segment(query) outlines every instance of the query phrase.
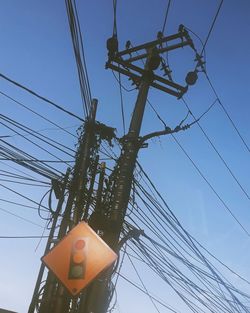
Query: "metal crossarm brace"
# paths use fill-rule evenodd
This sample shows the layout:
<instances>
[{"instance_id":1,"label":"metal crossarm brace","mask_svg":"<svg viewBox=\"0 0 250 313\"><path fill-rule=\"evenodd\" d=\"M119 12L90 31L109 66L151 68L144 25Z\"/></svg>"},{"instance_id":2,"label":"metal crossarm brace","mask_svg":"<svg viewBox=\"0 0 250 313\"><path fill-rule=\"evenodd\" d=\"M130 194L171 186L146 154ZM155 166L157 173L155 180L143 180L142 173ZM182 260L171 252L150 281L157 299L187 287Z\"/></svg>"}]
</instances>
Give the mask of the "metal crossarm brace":
<instances>
[{"instance_id":1,"label":"metal crossarm brace","mask_svg":"<svg viewBox=\"0 0 250 313\"><path fill-rule=\"evenodd\" d=\"M193 43L186 30L184 29L176 34L158 39L145 44L141 45L118 52L118 50L114 56L110 57L107 63L106 62L106 67L118 72L127 76L132 80L134 84L139 85L142 77L145 72L145 70L136 65L132 64L133 62L147 58L150 49L154 49L156 53L161 54L165 52L173 50L178 48L182 48L185 46L189 46L194 49ZM153 76L153 80L150 85L155 88L163 91L178 98L181 98L183 94L187 91L188 87L186 86L182 86L172 81L155 74ZM181 42L170 45L163 47L163 44L180 38ZM145 50L147 51L140 54L141 50ZM135 56L131 56L135 52L138 54Z\"/></svg>"}]
</instances>

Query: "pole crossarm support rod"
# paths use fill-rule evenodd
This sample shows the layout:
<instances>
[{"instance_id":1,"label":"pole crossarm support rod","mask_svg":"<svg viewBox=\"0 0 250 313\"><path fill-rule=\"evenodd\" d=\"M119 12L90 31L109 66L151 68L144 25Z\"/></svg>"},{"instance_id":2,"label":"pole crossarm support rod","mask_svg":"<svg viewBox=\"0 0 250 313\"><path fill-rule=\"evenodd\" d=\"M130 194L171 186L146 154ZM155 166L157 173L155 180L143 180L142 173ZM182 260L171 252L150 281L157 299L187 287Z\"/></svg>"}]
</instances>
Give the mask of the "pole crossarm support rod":
<instances>
[{"instance_id":1,"label":"pole crossarm support rod","mask_svg":"<svg viewBox=\"0 0 250 313\"><path fill-rule=\"evenodd\" d=\"M161 37L154 41L124 50L119 52L118 49L118 42L116 38L112 37L107 41L107 45L109 52L109 57L106 65L106 69L109 68L129 77L138 88L146 70L133 63L148 58L150 54L153 50L155 55L158 55L162 62L164 61L160 55L166 52L187 46L189 46L196 52L193 42L185 28L181 24L178 33L167 37ZM174 82L171 78L167 79L160 76L153 72L153 78L150 84L153 87L176 97L179 99L185 94L188 89L188 85L183 86ZM175 40L179 41L175 43L164 47L163 44ZM131 55L136 52L136 55Z\"/></svg>"},{"instance_id":2,"label":"pole crossarm support rod","mask_svg":"<svg viewBox=\"0 0 250 313\"><path fill-rule=\"evenodd\" d=\"M164 37L158 39L141 45L127 49L117 53L117 57L121 57L127 54L131 55L133 53L143 49L147 49L150 48L158 46L156 45L162 46L163 43L167 43L168 41L172 41L177 39L181 39L183 46L188 45L189 45L192 47L193 47L193 43L191 39L186 30L182 28L182 30L177 33L176 34ZM168 51L172 50L169 45L169 50L166 50L164 51ZM147 56L143 56L144 59ZM186 43L183 42L186 40Z\"/></svg>"}]
</instances>

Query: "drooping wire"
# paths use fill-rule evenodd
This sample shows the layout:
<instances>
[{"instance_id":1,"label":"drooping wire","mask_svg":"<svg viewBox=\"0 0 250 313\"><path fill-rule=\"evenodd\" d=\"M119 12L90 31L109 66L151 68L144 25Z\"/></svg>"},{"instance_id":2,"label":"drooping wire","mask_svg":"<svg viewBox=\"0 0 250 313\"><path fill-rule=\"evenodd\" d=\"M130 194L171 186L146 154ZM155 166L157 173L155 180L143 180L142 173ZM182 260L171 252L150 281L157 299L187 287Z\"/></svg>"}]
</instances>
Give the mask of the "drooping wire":
<instances>
[{"instance_id":1,"label":"drooping wire","mask_svg":"<svg viewBox=\"0 0 250 313\"><path fill-rule=\"evenodd\" d=\"M143 293L147 295L148 295L146 291L136 284L124 276L123 274L119 273L118 275L123 279L133 286L139 290ZM179 312L173 309L162 301L158 299L152 295L150 295L153 300L169 310L174 313L178 313Z\"/></svg>"},{"instance_id":2,"label":"drooping wire","mask_svg":"<svg viewBox=\"0 0 250 313\"><path fill-rule=\"evenodd\" d=\"M40 236L32 235L30 236L0 236L0 239L38 239L43 238L41 239L49 238L49 236L43 235L42 237Z\"/></svg>"},{"instance_id":3,"label":"drooping wire","mask_svg":"<svg viewBox=\"0 0 250 313\"><path fill-rule=\"evenodd\" d=\"M232 118L229 114L226 108L223 104L220 98L219 97L217 92L208 75L206 71L205 70L205 75L211 88L216 96L218 100L218 102L222 109L226 115L232 126L236 132L239 137L246 148L248 152L250 152L250 148L246 141L243 137L235 123Z\"/></svg>"},{"instance_id":4,"label":"drooping wire","mask_svg":"<svg viewBox=\"0 0 250 313\"><path fill-rule=\"evenodd\" d=\"M145 291L153 305L157 312L160 313L160 311L156 305L153 298L152 297L149 293L149 292L142 279L140 275L131 258L128 254L127 256L133 268L136 273L136 274L142 285Z\"/></svg>"},{"instance_id":5,"label":"drooping wire","mask_svg":"<svg viewBox=\"0 0 250 313\"><path fill-rule=\"evenodd\" d=\"M163 24L162 29L162 34L164 34L167 21L170 7L171 3L172 0L168 0L167 8L166 11Z\"/></svg>"},{"instance_id":6,"label":"drooping wire","mask_svg":"<svg viewBox=\"0 0 250 313\"><path fill-rule=\"evenodd\" d=\"M30 108L19 101L10 96L5 93L1 91L0 90L0 94L12 101L29 111L38 116L44 120L55 126L59 129L76 138L77 138L77 136L69 132L64 128L62 127L58 124L54 122L42 115L35 111L31 109Z\"/></svg>"},{"instance_id":7,"label":"drooping wire","mask_svg":"<svg viewBox=\"0 0 250 313\"><path fill-rule=\"evenodd\" d=\"M248 200L250 200L250 196L242 185L239 180L233 172L223 157L207 134L201 125L197 120L195 116L192 112L189 106L184 98L182 98L182 100L192 116L195 121L196 119L197 123L198 127L199 127L206 139L209 143L220 159L234 180L245 195L246 196ZM215 100L218 101L218 98Z\"/></svg>"},{"instance_id":8,"label":"drooping wire","mask_svg":"<svg viewBox=\"0 0 250 313\"><path fill-rule=\"evenodd\" d=\"M0 72L0 77L1 77L9 82L22 89L26 91L36 97L50 104L61 111L83 122L84 122L84 119L81 118L75 114L67 110L61 106L52 101L48 99L43 96L40 95L34 91L27 87L11 79L5 75L1 73Z\"/></svg>"},{"instance_id":9,"label":"drooping wire","mask_svg":"<svg viewBox=\"0 0 250 313\"><path fill-rule=\"evenodd\" d=\"M221 197L212 185L201 171L183 147L174 135L172 135L172 136L174 140L186 156L190 161L199 174L207 184L216 196L226 209L233 218L242 229L248 237L250 237L250 233L247 230L234 214L229 207Z\"/></svg>"},{"instance_id":10,"label":"drooping wire","mask_svg":"<svg viewBox=\"0 0 250 313\"><path fill-rule=\"evenodd\" d=\"M8 210L1 208L0 209L0 210L19 219L20 219L33 225L37 226L41 228L43 228L43 226L36 223L26 218L24 218L24 217L9 211L10 210Z\"/></svg>"},{"instance_id":11,"label":"drooping wire","mask_svg":"<svg viewBox=\"0 0 250 313\"><path fill-rule=\"evenodd\" d=\"M221 0L218 8L213 20L208 33L202 48L200 55L202 55L204 50L205 50L207 44L213 29L216 21L218 17L220 11L223 3L224 1L225 0Z\"/></svg>"},{"instance_id":12,"label":"drooping wire","mask_svg":"<svg viewBox=\"0 0 250 313\"><path fill-rule=\"evenodd\" d=\"M230 214L237 223L247 235L248 236L250 236L250 234L247 230L234 214L232 211L222 198L215 189L202 172L189 155L181 144L173 134L171 134L174 140L178 145L192 164L199 174L204 180L219 200ZM203 114L197 119L195 118L185 100L183 98L184 103L186 104L187 108L197 123L199 125L200 125L199 120L200 122L201 117L205 117L203 116L208 113L218 100L218 96L215 100ZM162 124L163 122L165 126L166 125L164 121L160 118L160 120L158 112L156 115L161 122ZM216 149L215 147L216 151L219 151ZM240 186L242 187L241 183ZM154 111L156 111L155 108ZM244 187L243 190L245 190ZM237 178L236 179L238 182Z\"/></svg>"},{"instance_id":13,"label":"drooping wire","mask_svg":"<svg viewBox=\"0 0 250 313\"><path fill-rule=\"evenodd\" d=\"M121 84L121 75L119 71L118 75L119 79L119 85L120 99L121 111L122 117L123 131L124 136L126 132L125 126L125 122L124 109L124 105L123 96Z\"/></svg>"}]
</instances>

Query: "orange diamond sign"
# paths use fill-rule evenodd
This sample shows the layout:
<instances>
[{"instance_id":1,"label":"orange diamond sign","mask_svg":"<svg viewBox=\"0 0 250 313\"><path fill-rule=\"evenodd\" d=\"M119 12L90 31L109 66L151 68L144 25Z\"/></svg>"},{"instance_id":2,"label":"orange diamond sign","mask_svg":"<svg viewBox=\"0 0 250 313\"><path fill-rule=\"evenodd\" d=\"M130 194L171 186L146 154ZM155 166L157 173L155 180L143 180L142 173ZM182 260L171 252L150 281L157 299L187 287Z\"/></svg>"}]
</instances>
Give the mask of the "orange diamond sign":
<instances>
[{"instance_id":1,"label":"orange diamond sign","mask_svg":"<svg viewBox=\"0 0 250 313\"><path fill-rule=\"evenodd\" d=\"M103 270L112 264L116 260L117 256L111 249L92 229L87 223L81 222L75 227L54 247L42 258L42 260L48 268L52 271L71 294L75 296Z\"/></svg>"}]
</instances>

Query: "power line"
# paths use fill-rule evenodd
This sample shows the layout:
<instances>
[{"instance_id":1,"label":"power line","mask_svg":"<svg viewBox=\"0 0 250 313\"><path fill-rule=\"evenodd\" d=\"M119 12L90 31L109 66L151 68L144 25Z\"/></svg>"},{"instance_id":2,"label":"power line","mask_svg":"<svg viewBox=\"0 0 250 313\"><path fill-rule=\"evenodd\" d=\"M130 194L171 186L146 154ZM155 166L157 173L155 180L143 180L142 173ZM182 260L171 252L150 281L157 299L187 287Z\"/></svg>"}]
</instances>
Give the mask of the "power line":
<instances>
[{"instance_id":1,"label":"power line","mask_svg":"<svg viewBox=\"0 0 250 313\"><path fill-rule=\"evenodd\" d=\"M49 238L49 236L38 236L34 235L32 236L0 236L0 239L38 239Z\"/></svg>"},{"instance_id":2,"label":"power line","mask_svg":"<svg viewBox=\"0 0 250 313\"><path fill-rule=\"evenodd\" d=\"M23 159L17 158L18 159L10 158L0 158L1 161L12 161L16 162L14 161L33 163L75 163L75 161L71 160L45 160L35 159L31 160L27 159Z\"/></svg>"},{"instance_id":3,"label":"power line","mask_svg":"<svg viewBox=\"0 0 250 313\"><path fill-rule=\"evenodd\" d=\"M117 16L116 18L117 12L117 0L113 0L113 36L117 36Z\"/></svg>"},{"instance_id":4,"label":"power line","mask_svg":"<svg viewBox=\"0 0 250 313\"><path fill-rule=\"evenodd\" d=\"M6 186L2 184L0 184L1 187L9 191L10 191L15 194L39 206L48 211L49 211L49 208L44 206L45 205L39 204L39 203L24 195L14 190L13 189Z\"/></svg>"},{"instance_id":5,"label":"power line","mask_svg":"<svg viewBox=\"0 0 250 313\"><path fill-rule=\"evenodd\" d=\"M76 152L74 150L63 144L55 140L38 132L23 124L18 122L7 116L2 114L0 114L0 119L1 119L19 129L47 144L60 151L72 157L74 157L73 155L68 152L67 152L64 150L62 148L66 149L72 152ZM18 136L20 136L19 132L15 134ZM3 125L6 127L4 123ZM21 135L25 137L27 136Z\"/></svg>"},{"instance_id":6,"label":"power line","mask_svg":"<svg viewBox=\"0 0 250 313\"><path fill-rule=\"evenodd\" d=\"M166 11L164 20L162 28L162 34L164 34L167 21L168 16L171 3L171 0L168 0L167 8Z\"/></svg>"},{"instance_id":7,"label":"power line","mask_svg":"<svg viewBox=\"0 0 250 313\"><path fill-rule=\"evenodd\" d=\"M28 219L16 214L9 211L5 209L1 208L0 209L0 210L19 219L20 219L34 225L39 227L42 228L44 227Z\"/></svg>"},{"instance_id":8,"label":"power line","mask_svg":"<svg viewBox=\"0 0 250 313\"><path fill-rule=\"evenodd\" d=\"M50 104L58 109L63 112L81 121L82 122L84 122L84 119L81 118L75 114L69 111L52 101L48 99L43 96L40 95L34 91L23 85L11 79L5 75L1 73L0 72L0 77L1 77L9 82L22 89L26 91L36 97Z\"/></svg>"},{"instance_id":9,"label":"power line","mask_svg":"<svg viewBox=\"0 0 250 313\"><path fill-rule=\"evenodd\" d=\"M250 151L249 145L246 142L236 125L232 118L229 114L222 102L218 95L218 94L207 73L205 70L205 75L207 79L210 86L218 100L218 102L224 112L229 120L234 129L244 145L248 151L249 153Z\"/></svg>"},{"instance_id":10,"label":"power line","mask_svg":"<svg viewBox=\"0 0 250 313\"><path fill-rule=\"evenodd\" d=\"M229 207L221 197L212 185L198 167L189 155L184 148L173 134L171 134L171 135L175 141L193 165L200 175L208 185L213 192L223 205L230 214L248 236L250 236L250 234L243 225L237 218L233 213ZM187 104L184 99L182 99L186 105L189 111L197 122L201 129L201 127L199 123L200 118L202 117L215 105L216 101L218 101L218 98L216 98L216 99L210 106L201 116L201 117L197 119L194 116L190 110L188 105ZM155 109L154 110L154 111L159 120L165 125L166 125ZM215 147L216 151L219 151L216 149ZM152 108L152 103L151 106Z\"/></svg>"},{"instance_id":11,"label":"power line","mask_svg":"<svg viewBox=\"0 0 250 313\"><path fill-rule=\"evenodd\" d=\"M233 218L238 224L246 234L249 238L250 236L250 234L242 224L233 213L229 207L217 192L212 185L204 175L199 168L192 159L174 135L172 135L172 136L174 140L186 156L190 161L199 174L207 184L213 192L223 205Z\"/></svg>"},{"instance_id":12,"label":"power line","mask_svg":"<svg viewBox=\"0 0 250 313\"><path fill-rule=\"evenodd\" d=\"M195 116L190 109L189 105L187 103L183 97L182 100L192 116L197 122L198 127L199 127L206 139L209 143L220 159L223 163L234 180L240 188L247 198L249 201L250 199L250 197L245 189L240 182L231 169L221 154L215 146L212 141L207 134L201 125L197 120ZM217 97L216 102L218 99Z\"/></svg>"},{"instance_id":13,"label":"power line","mask_svg":"<svg viewBox=\"0 0 250 313\"><path fill-rule=\"evenodd\" d=\"M32 209L37 211L38 209L39 208L27 205L21 204L17 202L12 201L0 198L0 201L16 205L20 207L20 206L26 208ZM48 208L47 210L41 208L40 210L43 211L48 212Z\"/></svg>"},{"instance_id":14,"label":"power line","mask_svg":"<svg viewBox=\"0 0 250 313\"><path fill-rule=\"evenodd\" d=\"M25 163L25 161L19 161L25 159L34 160L35 158L29 154L14 146L9 143L5 142L4 140L0 139L0 141L4 143L6 145L0 145L1 149L0 151L0 155L6 158L12 158L13 162L14 162L27 168L37 173L50 179L53 178L57 179L61 176L64 174L51 166L47 164L45 166L42 162L40 165L37 161L37 163Z\"/></svg>"},{"instance_id":15,"label":"power line","mask_svg":"<svg viewBox=\"0 0 250 313\"><path fill-rule=\"evenodd\" d=\"M0 94L12 101L29 111L38 116L42 119L57 127L59 129L76 138L77 138L77 136L67 131L66 128L61 127L60 125L54 122L42 115L35 111L31 109L30 108L19 101L10 96L5 93L1 91L0 90Z\"/></svg>"},{"instance_id":16,"label":"power line","mask_svg":"<svg viewBox=\"0 0 250 313\"><path fill-rule=\"evenodd\" d=\"M127 255L128 258L133 268L136 273L137 276L141 283L149 298L157 312L160 313L159 309L158 308L154 302L153 299L149 293L143 281L142 280L141 275L140 277L139 273L131 259L129 255Z\"/></svg>"},{"instance_id":17,"label":"power line","mask_svg":"<svg viewBox=\"0 0 250 313\"><path fill-rule=\"evenodd\" d=\"M126 281L139 290L145 294L148 295L148 293L143 289L133 282L120 273L117 273L120 277ZM150 295L153 300L160 304L164 307L168 309L169 310L174 313L178 313L179 312L173 309L169 306L165 304L165 303L151 295Z\"/></svg>"},{"instance_id":18,"label":"power line","mask_svg":"<svg viewBox=\"0 0 250 313\"><path fill-rule=\"evenodd\" d=\"M75 0L65 0L65 2L70 30L72 42L76 63L77 67L80 86L81 95L83 104L83 108L85 113L85 117L88 117L92 99L91 98L91 93L88 76L87 69L84 52L82 36L81 29L79 21L77 9L76 5Z\"/></svg>"},{"instance_id":19,"label":"power line","mask_svg":"<svg viewBox=\"0 0 250 313\"><path fill-rule=\"evenodd\" d=\"M200 55L202 55L204 50L206 46L208 41L213 29L218 16L224 0L221 0L221 1L218 8L214 18L210 27L208 34L206 38L201 52Z\"/></svg>"},{"instance_id":20,"label":"power line","mask_svg":"<svg viewBox=\"0 0 250 313\"><path fill-rule=\"evenodd\" d=\"M126 131L125 128L125 122L124 109L124 105L123 96L121 82L121 75L119 71L118 75L119 79L119 87L120 97L121 111L122 117L123 131L124 136Z\"/></svg>"}]
</instances>

